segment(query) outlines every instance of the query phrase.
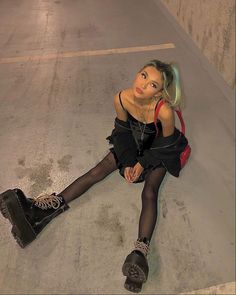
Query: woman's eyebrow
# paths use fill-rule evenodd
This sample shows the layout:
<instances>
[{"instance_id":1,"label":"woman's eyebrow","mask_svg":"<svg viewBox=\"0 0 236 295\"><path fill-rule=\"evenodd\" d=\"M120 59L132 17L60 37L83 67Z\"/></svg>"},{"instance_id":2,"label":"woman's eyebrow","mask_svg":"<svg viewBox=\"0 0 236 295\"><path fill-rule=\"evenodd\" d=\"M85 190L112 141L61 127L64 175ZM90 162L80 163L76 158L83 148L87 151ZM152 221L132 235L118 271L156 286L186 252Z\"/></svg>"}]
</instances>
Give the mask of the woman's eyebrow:
<instances>
[{"instance_id":1,"label":"woman's eyebrow","mask_svg":"<svg viewBox=\"0 0 236 295\"><path fill-rule=\"evenodd\" d=\"M144 70L144 73L148 76L149 76L147 72ZM157 85L161 85L156 81L152 80L153 82L159 84Z\"/></svg>"}]
</instances>

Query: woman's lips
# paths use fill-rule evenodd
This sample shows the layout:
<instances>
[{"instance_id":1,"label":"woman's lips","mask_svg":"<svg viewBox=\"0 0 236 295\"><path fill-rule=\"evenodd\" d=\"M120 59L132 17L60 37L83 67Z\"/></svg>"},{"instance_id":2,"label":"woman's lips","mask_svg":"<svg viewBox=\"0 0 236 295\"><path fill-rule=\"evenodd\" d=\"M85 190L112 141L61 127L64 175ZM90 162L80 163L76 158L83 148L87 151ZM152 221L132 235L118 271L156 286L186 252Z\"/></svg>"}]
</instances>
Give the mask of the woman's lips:
<instances>
[{"instance_id":1,"label":"woman's lips","mask_svg":"<svg viewBox=\"0 0 236 295\"><path fill-rule=\"evenodd\" d=\"M136 87L136 91L140 94L143 94L143 92L140 88Z\"/></svg>"}]
</instances>

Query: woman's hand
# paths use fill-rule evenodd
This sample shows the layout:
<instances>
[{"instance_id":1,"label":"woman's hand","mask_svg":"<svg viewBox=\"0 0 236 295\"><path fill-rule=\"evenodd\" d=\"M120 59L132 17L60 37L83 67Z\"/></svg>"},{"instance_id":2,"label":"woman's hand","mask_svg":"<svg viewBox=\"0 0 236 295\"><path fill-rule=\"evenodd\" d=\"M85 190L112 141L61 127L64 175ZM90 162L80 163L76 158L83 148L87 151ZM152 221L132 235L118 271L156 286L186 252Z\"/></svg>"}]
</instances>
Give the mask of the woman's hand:
<instances>
[{"instance_id":1,"label":"woman's hand","mask_svg":"<svg viewBox=\"0 0 236 295\"><path fill-rule=\"evenodd\" d=\"M133 177L132 181L134 182L134 181L138 180L138 179L142 173L144 169L138 161L135 166L133 168Z\"/></svg>"},{"instance_id":2,"label":"woman's hand","mask_svg":"<svg viewBox=\"0 0 236 295\"><path fill-rule=\"evenodd\" d=\"M125 179L129 182L132 182L133 176L133 167L125 167L124 172Z\"/></svg>"},{"instance_id":3,"label":"woman's hand","mask_svg":"<svg viewBox=\"0 0 236 295\"><path fill-rule=\"evenodd\" d=\"M124 175L126 180L129 182L132 182L137 181L144 169L138 161L134 167L126 167L124 171Z\"/></svg>"}]
</instances>

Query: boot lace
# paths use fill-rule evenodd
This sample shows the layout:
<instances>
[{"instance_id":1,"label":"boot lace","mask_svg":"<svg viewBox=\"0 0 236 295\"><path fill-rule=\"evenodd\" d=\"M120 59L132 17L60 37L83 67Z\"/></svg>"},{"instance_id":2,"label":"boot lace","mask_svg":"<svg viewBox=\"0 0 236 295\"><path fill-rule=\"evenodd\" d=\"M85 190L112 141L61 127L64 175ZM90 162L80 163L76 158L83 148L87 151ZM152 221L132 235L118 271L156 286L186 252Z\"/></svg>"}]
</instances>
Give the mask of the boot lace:
<instances>
[{"instance_id":1,"label":"boot lace","mask_svg":"<svg viewBox=\"0 0 236 295\"><path fill-rule=\"evenodd\" d=\"M60 207L62 200L63 200L61 196L59 196L54 193L50 195L48 194L43 194L33 198L34 202L34 205L44 210L52 208L54 209L58 209Z\"/></svg>"},{"instance_id":2,"label":"boot lace","mask_svg":"<svg viewBox=\"0 0 236 295\"><path fill-rule=\"evenodd\" d=\"M141 241L138 241L138 240L134 242L135 250L137 250L141 252L142 252L145 257L148 255L149 251L149 245Z\"/></svg>"}]
</instances>

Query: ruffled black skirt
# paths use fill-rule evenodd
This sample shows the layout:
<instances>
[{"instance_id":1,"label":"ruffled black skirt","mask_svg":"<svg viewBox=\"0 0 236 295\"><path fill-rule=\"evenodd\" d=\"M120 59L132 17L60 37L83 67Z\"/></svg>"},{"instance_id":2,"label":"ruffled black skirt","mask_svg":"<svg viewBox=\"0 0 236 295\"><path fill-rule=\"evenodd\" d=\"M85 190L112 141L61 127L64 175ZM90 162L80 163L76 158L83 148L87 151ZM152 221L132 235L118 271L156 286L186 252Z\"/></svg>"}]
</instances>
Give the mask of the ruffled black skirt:
<instances>
[{"instance_id":1,"label":"ruffled black skirt","mask_svg":"<svg viewBox=\"0 0 236 295\"><path fill-rule=\"evenodd\" d=\"M149 166L149 167L144 169L141 174L139 178L135 181L132 183L139 183L144 181L147 174L151 171L155 169L160 167L164 167L162 163L161 162L157 165L153 166ZM117 157L113 147L109 149L113 154L116 161L117 166L119 170L119 174L124 178L125 178L124 173L125 168L119 161Z\"/></svg>"}]
</instances>

